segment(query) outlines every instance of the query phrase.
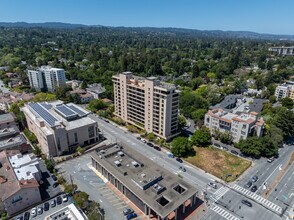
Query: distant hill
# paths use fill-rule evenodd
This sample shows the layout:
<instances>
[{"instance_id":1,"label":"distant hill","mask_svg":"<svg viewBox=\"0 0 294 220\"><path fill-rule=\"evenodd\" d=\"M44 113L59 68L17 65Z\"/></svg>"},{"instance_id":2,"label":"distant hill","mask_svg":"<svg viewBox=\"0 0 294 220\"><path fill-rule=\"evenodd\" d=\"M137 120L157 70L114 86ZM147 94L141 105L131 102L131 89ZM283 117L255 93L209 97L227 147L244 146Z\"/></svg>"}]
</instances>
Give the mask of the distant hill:
<instances>
[{"instance_id":1,"label":"distant hill","mask_svg":"<svg viewBox=\"0 0 294 220\"><path fill-rule=\"evenodd\" d=\"M89 28L87 27L96 28L100 28L102 27L112 29L119 29L144 32L144 31L172 35L180 34L186 36L192 37L191 36L209 37L230 38L241 38L256 39L279 40L294 40L294 35L278 35L262 33L258 33L249 31L233 31L211 30L198 30L194 29L174 28L167 27L167 28L143 27L108 27L100 25L92 25L74 24L58 22L31 23L23 22L0 22L0 27L25 28L35 28L39 27L44 28L55 28L68 29Z\"/></svg>"}]
</instances>

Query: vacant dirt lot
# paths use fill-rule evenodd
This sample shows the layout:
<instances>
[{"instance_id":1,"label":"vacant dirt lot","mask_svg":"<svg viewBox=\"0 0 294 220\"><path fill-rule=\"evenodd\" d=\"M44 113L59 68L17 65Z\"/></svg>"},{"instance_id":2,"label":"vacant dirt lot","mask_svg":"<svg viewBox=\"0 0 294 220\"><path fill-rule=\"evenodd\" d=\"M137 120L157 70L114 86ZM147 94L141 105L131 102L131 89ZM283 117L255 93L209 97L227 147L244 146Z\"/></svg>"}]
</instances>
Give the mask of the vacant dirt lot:
<instances>
[{"instance_id":1,"label":"vacant dirt lot","mask_svg":"<svg viewBox=\"0 0 294 220\"><path fill-rule=\"evenodd\" d=\"M233 181L249 167L250 167L251 163L250 161L241 158L224 151L211 147L206 148L194 147L196 154L195 156L186 158L185 160L194 165L216 176L221 179L228 181L228 182ZM227 176L230 175L232 176Z\"/></svg>"}]
</instances>

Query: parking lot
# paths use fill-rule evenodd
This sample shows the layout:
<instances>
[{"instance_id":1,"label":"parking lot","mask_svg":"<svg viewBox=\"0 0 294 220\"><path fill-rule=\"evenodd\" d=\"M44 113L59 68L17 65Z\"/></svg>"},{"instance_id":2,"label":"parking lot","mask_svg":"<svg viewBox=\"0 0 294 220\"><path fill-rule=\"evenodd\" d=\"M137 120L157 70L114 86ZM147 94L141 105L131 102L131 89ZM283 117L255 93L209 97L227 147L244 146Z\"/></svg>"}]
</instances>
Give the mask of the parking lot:
<instances>
[{"instance_id":1,"label":"parking lot","mask_svg":"<svg viewBox=\"0 0 294 220\"><path fill-rule=\"evenodd\" d=\"M47 216L55 212L68 205L72 203L72 200L69 196L67 200L68 201L62 201L62 197L61 200L61 204L56 203L57 197L55 197L47 201L49 205L49 208L46 212L44 209L44 205L46 202L43 203L38 205L35 207L37 210L37 216L33 217L32 213L32 209L27 211L28 214L29 212L29 219L40 220L44 220L46 216ZM19 215L12 219L15 220L23 220L24 216L26 212L23 212L23 213ZM54 199L56 205L53 207L51 204ZM38 213L38 207L40 210L40 208L42 209L42 213Z\"/></svg>"}]
</instances>

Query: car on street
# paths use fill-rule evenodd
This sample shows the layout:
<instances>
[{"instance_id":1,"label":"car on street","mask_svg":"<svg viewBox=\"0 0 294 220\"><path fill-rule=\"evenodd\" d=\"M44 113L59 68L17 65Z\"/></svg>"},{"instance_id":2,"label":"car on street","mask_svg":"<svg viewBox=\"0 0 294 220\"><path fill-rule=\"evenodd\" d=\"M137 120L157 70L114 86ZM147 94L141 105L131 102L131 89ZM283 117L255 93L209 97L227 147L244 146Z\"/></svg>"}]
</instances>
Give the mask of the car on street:
<instances>
[{"instance_id":1,"label":"car on street","mask_svg":"<svg viewBox=\"0 0 294 220\"><path fill-rule=\"evenodd\" d=\"M38 215L41 215L43 212L43 207L38 207L37 210Z\"/></svg>"},{"instance_id":2,"label":"car on street","mask_svg":"<svg viewBox=\"0 0 294 220\"><path fill-rule=\"evenodd\" d=\"M228 151L230 150L226 147L224 146L223 146L223 150Z\"/></svg>"},{"instance_id":3,"label":"car on street","mask_svg":"<svg viewBox=\"0 0 294 220\"><path fill-rule=\"evenodd\" d=\"M52 179L55 181L57 181L57 177L53 174L52 176L51 174Z\"/></svg>"},{"instance_id":4,"label":"car on street","mask_svg":"<svg viewBox=\"0 0 294 220\"><path fill-rule=\"evenodd\" d=\"M182 167L179 167L180 170L184 172L186 172L186 168L181 166Z\"/></svg>"},{"instance_id":5,"label":"car on street","mask_svg":"<svg viewBox=\"0 0 294 220\"><path fill-rule=\"evenodd\" d=\"M53 187L54 188L55 188L59 185L58 182L54 182Z\"/></svg>"},{"instance_id":6,"label":"car on street","mask_svg":"<svg viewBox=\"0 0 294 220\"><path fill-rule=\"evenodd\" d=\"M135 213L131 213L127 215L126 218L128 220L132 219L137 217L137 214Z\"/></svg>"},{"instance_id":7,"label":"car on street","mask_svg":"<svg viewBox=\"0 0 294 220\"><path fill-rule=\"evenodd\" d=\"M219 145L221 144L216 143L213 145L218 148L222 147Z\"/></svg>"},{"instance_id":8,"label":"car on street","mask_svg":"<svg viewBox=\"0 0 294 220\"><path fill-rule=\"evenodd\" d=\"M146 140L142 138L141 140L143 143L147 143L147 141Z\"/></svg>"},{"instance_id":9,"label":"car on street","mask_svg":"<svg viewBox=\"0 0 294 220\"><path fill-rule=\"evenodd\" d=\"M241 202L249 207L252 207L252 203L247 200L242 200Z\"/></svg>"},{"instance_id":10,"label":"car on street","mask_svg":"<svg viewBox=\"0 0 294 220\"><path fill-rule=\"evenodd\" d=\"M37 215L37 208L32 208L31 211L31 215L32 217L36 217Z\"/></svg>"},{"instance_id":11,"label":"car on street","mask_svg":"<svg viewBox=\"0 0 294 220\"><path fill-rule=\"evenodd\" d=\"M272 158L268 158L267 161L267 162L272 163L274 161L274 157L270 157Z\"/></svg>"},{"instance_id":12,"label":"car on street","mask_svg":"<svg viewBox=\"0 0 294 220\"><path fill-rule=\"evenodd\" d=\"M30 212L25 212L24 216L24 220L29 220L30 218Z\"/></svg>"},{"instance_id":13,"label":"car on street","mask_svg":"<svg viewBox=\"0 0 294 220\"><path fill-rule=\"evenodd\" d=\"M54 198L53 200L51 200L50 204L51 208L55 207L56 206L56 202Z\"/></svg>"},{"instance_id":14,"label":"car on street","mask_svg":"<svg viewBox=\"0 0 294 220\"><path fill-rule=\"evenodd\" d=\"M65 194L62 195L62 200L63 202L67 202L68 200L68 196Z\"/></svg>"},{"instance_id":15,"label":"car on street","mask_svg":"<svg viewBox=\"0 0 294 220\"><path fill-rule=\"evenodd\" d=\"M250 188L252 186L252 182L250 181L248 181L245 185L246 188Z\"/></svg>"},{"instance_id":16,"label":"car on street","mask_svg":"<svg viewBox=\"0 0 294 220\"><path fill-rule=\"evenodd\" d=\"M255 184L251 189L252 192L256 192L257 190L257 186Z\"/></svg>"},{"instance_id":17,"label":"car on street","mask_svg":"<svg viewBox=\"0 0 294 220\"><path fill-rule=\"evenodd\" d=\"M156 151L161 151L161 148L158 146L154 146L154 149L158 150Z\"/></svg>"},{"instance_id":18,"label":"car on street","mask_svg":"<svg viewBox=\"0 0 294 220\"><path fill-rule=\"evenodd\" d=\"M20 216L15 219L17 220L23 220L24 219L23 216Z\"/></svg>"},{"instance_id":19,"label":"car on street","mask_svg":"<svg viewBox=\"0 0 294 220\"><path fill-rule=\"evenodd\" d=\"M136 139L141 140L141 137L137 137Z\"/></svg>"},{"instance_id":20,"label":"car on street","mask_svg":"<svg viewBox=\"0 0 294 220\"><path fill-rule=\"evenodd\" d=\"M123 212L124 215L128 215L134 212L134 210L130 208L126 208Z\"/></svg>"},{"instance_id":21,"label":"car on street","mask_svg":"<svg viewBox=\"0 0 294 220\"><path fill-rule=\"evenodd\" d=\"M49 203L50 202L45 202L44 205L44 211L48 211L50 206Z\"/></svg>"},{"instance_id":22,"label":"car on street","mask_svg":"<svg viewBox=\"0 0 294 220\"><path fill-rule=\"evenodd\" d=\"M169 153L168 156L170 158L174 158L174 155L171 153Z\"/></svg>"},{"instance_id":23,"label":"car on street","mask_svg":"<svg viewBox=\"0 0 294 220\"><path fill-rule=\"evenodd\" d=\"M147 142L147 145L151 147L155 147L154 146L151 142Z\"/></svg>"},{"instance_id":24,"label":"car on street","mask_svg":"<svg viewBox=\"0 0 294 220\"><path fill-rule=\"evenodd\" d=\"M252 182L256 182L258 180L258 176L254 176L251 178Z\"/></svg>"},{"instance_id":25,"label":"car on street","mask_svg":"<svg viewBox=\"0 0 294 220\"><path fill-rule=\"evenodd\" d=\"M59 195L57 198L57 205L63 204L62 203L62 199Z\"/></svg>"},{"instance_id":26,"label":"car on street","mask_svg":"<svg viewBox=\"0 0 294 220\"><path fill-rule=\"evenodd\" d=\"M177 157L176 160L177 161L180 163L183 163L183 160L181 158Z\"/></svg>"},{"instance_id":27,"label":"car on street","mask_svg":"<svg viewBox=\"0 0 294 220\"><path fill-rule=\"evenodd\" d=\"M240 155L239 154L237 151L233 150L231 150L231 153L236 155Z\"/></svg>"},{"instance_id":28,"label":"car on street","mask_svg":"<svg viewBox=\"0 0 294 220\"><path fill-rule=\"evenodd\" d=\"M208 185L213 188L216 189L218 188L216 184L212 182L211 181Z\"/></svg>"}]
</instances>

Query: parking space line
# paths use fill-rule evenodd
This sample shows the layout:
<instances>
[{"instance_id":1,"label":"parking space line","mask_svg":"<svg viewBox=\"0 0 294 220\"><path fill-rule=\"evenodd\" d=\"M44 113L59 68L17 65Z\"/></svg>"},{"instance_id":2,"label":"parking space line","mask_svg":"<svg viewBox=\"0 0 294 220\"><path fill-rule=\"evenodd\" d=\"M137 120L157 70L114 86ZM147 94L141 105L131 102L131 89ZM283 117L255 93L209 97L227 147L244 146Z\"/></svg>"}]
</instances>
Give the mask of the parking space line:
<instances>
[{"instance_id":1,"label":"parking space line","mask_svg":"<svg viewBox=\"0 0 294 220\"><path fill-rule=\"evenodd\" d=\"M126 205L119 207L116 208L118 209L121 210L119 209L123 209L127 207L128 207L127 203Z\"/></svg>"},{"instance_id":2,"label":"parking space line","mask_svg":"<svg viewBox=\"0 0 294 220\"><path fill-rule=\"evenodd\" d=\"M122 200L118 198L113 199L113 197L110 201L109 199L109 202L120 201Z\"/></svg>"},{"instance_id":3,"label":"parking space line","mask_svg":"<svg viewBox=\"0 0 294 220\"><path fill-rule=\"evenodd\" d=\"M111 191L103 194L101 195L106 196L112 194L114 193Z\"/></svg>"},{"instance_id":4,"label":"parking space line","mask_svg":"<svg viewBox=\"0 0 294 220\"><path fill-rule=\"evenodd\" d=\"M109 199L113 199L114 197L119 198L115 195L111 195L111 196L104 197L109 200Z\"/></svg>"},{"instance_id":5,"label":"parking space line","mask_svg":"<svg viewBox=\"0 0 294 220\"><path fill-rule=\"evenodd\" d=\"M113 204L113 206L117 206L122 204L126 202L123 201L121 201L118 203Z\"/></svg>"}]
</instances>

